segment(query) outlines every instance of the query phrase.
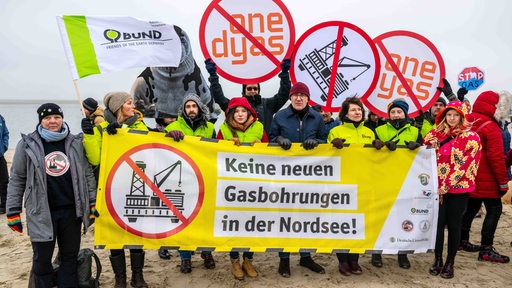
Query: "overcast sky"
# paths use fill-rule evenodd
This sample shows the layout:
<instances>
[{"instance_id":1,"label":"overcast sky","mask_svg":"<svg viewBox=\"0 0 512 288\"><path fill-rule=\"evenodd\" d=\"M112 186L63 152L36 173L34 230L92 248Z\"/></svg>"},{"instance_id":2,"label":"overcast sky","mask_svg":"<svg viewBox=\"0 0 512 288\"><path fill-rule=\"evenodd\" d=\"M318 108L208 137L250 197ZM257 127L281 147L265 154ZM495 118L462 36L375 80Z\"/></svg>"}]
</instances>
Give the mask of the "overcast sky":
<instances>
[{"instance_id":1,"label":"overcast sky","mask_svg":"<svg viewBox=\"0 0 512 288\"><path fill-rule=\"evenodd\" d=\"M335 20L349 22L361 28L372 38L393 30L408 30L423 35L437 47L445 61L447 78L453 86L457 86L457 75L464 67L477 66L485 72L485 82L483 87L469 94L470 99L485 90L511 90L512 46L511 32L512 28L512 1L498 0L487 1L469 0L434 0L428 1L396 0L368 0L364 1L330 0L315 0L311 1L283 0L294 20L297 39L309 28L322 22ZM162 0L0 0L0 40L0 84L2 88L0 99L36 99L75 100L76 95L71 76L64 54L55 17L59 15L108 15L131 16L147 20L157 20L180 26L186 31L191 39L194 56L205 76L202 53L199 46L199 26L201 18L210 1L200 0L180 1ZM107 92L115 90L129 90L135 78L143 68L92 76L77 80L82 98L91 97L101 100ZM240 86L223 79L222 83L227 95L239 96ZM261 86L263 96L273 95L277 81L271 80Z\"/></svg>"}]
</instances>

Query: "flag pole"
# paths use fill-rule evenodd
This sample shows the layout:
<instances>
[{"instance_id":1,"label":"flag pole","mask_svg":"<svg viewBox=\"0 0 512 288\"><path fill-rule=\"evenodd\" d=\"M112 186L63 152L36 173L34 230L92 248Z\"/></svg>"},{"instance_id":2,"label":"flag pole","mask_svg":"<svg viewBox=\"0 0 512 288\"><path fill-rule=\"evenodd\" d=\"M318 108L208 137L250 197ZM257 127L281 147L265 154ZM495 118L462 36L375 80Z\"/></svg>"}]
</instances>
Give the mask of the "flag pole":
<instances>
[{"instance_id":1,"label":"flag pole","mask_svg":"<svg viewBox=\"0 0 512 288\"><path fill-rule=\"evenodd\" d=\"M78 86L77 81L75 78L73 81L77 97L77 99L79 103L81 110L83 118L85 118L86 117L83 105L83 102L82 102Z\"/></svg>"}]
</instances>

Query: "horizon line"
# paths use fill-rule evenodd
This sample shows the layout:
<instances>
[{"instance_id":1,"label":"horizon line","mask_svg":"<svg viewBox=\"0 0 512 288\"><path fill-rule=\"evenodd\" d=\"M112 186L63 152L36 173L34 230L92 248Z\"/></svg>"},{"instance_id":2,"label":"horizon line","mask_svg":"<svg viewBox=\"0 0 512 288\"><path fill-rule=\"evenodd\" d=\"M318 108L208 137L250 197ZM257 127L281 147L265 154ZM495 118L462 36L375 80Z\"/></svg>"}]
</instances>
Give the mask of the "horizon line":
<instances>
[{"instance_id":1,"label":"horizon line","mask_svg":"<svg viewBox=\"0 0 512 288\"><path fill-rule=\"evenodd\" d=\"M73 103L79 104L78 100L77 99L71 100L64 100L44 99L0 99L0 104L41 104L49 102L56 103L70 104Z\"/></svg>"}]
</instances>

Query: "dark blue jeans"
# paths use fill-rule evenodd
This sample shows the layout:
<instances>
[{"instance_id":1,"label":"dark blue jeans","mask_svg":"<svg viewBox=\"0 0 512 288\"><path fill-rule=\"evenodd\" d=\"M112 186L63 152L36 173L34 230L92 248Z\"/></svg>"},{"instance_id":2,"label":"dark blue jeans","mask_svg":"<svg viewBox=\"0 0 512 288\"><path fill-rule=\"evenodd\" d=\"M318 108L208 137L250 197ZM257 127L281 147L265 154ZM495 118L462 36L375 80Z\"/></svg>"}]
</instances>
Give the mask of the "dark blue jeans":
<instances>
[{"instance_id":1,"label":"dark blue jeans","mask_svg":"<svg viewBox=\"0 0 512 288\"><path fill-rule=\"evenodd\" d=\"M77 274L77 258L80 247L81 235L81 219L77 218L73 209L68 210L61 210L57 212L52 212L52 217L54 240L46 242L32 242L33 255L32 268L33 280L35 283L35 287L48 288L52 288L53 271L52 258L56 241L58 245L60 256L60 264L57 275L58 287L78 287Z\"/></svg>"},{"instance_id":2,"label":"dark blue jeans","mask_svg":"<svg viewBox=\"0 0 512 288\"><path fill-rule=\"evenodd\" d=\"M290 253L288 252L279 252L279 258L282 259L289 259L290 257ZM311 253L309 252L301 252L299 253L301 258L307 257L311 256Z\"/></svg>"},{"instance_id":3,"label":"dark blue jeans","mask_svg":"<svg viewBox=\"0 0 512 288\"><path fill-rule=\"evenodd\" d=\"M500 217L502 213L502 205L501 198L469 198L467 205L467 209L465 214L464 214L461 231L461 240L469 240L469 236L471 227L474 217L481 207L482 203L485 205L486 214L482 225L481 234L481 246L492 246L494 237Z\"/></svg>"},{"instance_id":4,"label":"dark blue jeans","mask_svg":"<svg viewBox=\"0 0 512 288\"><path fill-rule=\"evenodd\" d=\"M245 258L252 259L254 254L254 252L243 252L243 258ZM233 252L230 252L230 258L233 259L237 259L239 256L239 252L235 251L231 251Z\"/></svg>"}]
</instances>

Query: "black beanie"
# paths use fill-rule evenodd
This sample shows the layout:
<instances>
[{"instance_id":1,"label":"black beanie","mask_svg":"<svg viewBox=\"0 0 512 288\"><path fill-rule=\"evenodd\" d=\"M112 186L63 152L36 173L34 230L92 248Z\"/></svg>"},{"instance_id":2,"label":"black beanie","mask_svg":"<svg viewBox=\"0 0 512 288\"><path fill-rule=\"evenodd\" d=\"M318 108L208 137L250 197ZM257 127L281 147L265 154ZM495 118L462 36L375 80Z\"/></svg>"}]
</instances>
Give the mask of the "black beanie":
<instances>
[{"instance_id":1,"label":"black beanie","mask_svg":"<svg viewBox=\"0 0 512 288\"><path fill-rule=\"evenodd\" d=\"M61 108L57 104L53 103L44 103L46 104L42 104L37 110L37 112L39 119L39 123L41 123L41 120L45 117L51 115L61 115L59 116L63 117L63 112Z\"/></svg>"},{"instance_id":2,"label":"black beanie","mask_svg":"<svg viewBox=\"0 0 512 288\"><path fill-rule=\"evenodd\" d=\"M98 102L95 99L91 98L86 98L83 102L83 107L91 113L92 113L96 110L98 106Z\"/></svg>"}]
</instances>

